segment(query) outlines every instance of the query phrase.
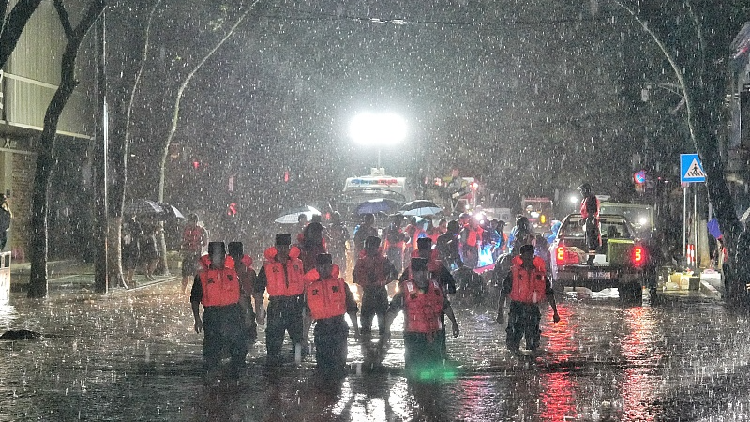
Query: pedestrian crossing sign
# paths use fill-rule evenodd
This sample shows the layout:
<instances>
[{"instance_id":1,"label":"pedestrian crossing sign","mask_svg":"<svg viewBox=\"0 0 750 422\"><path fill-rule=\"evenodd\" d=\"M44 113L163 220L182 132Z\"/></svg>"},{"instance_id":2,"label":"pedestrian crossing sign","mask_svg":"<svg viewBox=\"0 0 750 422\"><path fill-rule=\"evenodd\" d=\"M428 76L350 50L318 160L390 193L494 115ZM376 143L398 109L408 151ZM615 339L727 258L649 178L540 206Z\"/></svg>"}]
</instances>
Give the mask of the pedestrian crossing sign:
<instances>
[{"instance_id":1,"label":"pedestrian crossing sign","mask_svg":"<svg viewBox=\"0 0 750 422\"><path fill-rule=\"evenodd\" d=\"M700 159L697 154L681 154L681 183L705 182L707 176L703 169Z\"/></svg>"}]
</instances>

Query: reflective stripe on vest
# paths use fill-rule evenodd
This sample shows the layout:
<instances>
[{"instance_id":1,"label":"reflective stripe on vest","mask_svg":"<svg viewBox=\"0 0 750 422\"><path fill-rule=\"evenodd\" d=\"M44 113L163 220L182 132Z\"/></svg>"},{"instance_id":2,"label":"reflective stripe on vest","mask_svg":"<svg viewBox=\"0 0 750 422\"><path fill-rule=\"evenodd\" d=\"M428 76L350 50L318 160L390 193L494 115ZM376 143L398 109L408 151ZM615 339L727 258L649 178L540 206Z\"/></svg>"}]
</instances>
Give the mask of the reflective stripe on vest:
<instances>
[{"instance_id":1,"label":"reflective stripe on vest","mask_svg":"<svg viewBox=\"0 0 750 422\"><path fill-rule=\"evenodd\" d=\"M286 264L286 269L282 264L277 261L263 263L267 281L266 288L269 296L288 296L303 295L305 283L304 278L303 265L301 260L290 257Z\"/></svg>"},{"instance_id":2,"label":"reflective stripe on vest","mask_svg":"<svg viewBox=\"0 0 750 422\"><path fill-rule=\"evenodd\" d=\"M512 273L512 288L510 294L510 299L514 301L529 304L535 304L541 302L542 298L545 297L547 285L546 278L546 270L541 269L545 266L545 262L538 257L534 257L534 269L524 269L521 265L520 255L513 260Z\"/></svg>"},{"instance_id":3,"label":"reflective stripe on vest","mask_svg":"<svg viewBox=\"0 0 750 422\"><path fill-rule=\"evenodd\" d=\"M426 292L422 292L413 281L404 281L405 289L403 289L404 295L405 316L404 331L408 332L427 333L432 333L442 328L441 317L443 306L443 293L437 281L431 280L429 284Z\"/></svg>"},{"instance_id":4,"label":"reflective stripe on vest","mask_svg":"<svg viewBox=\"0 0 750 422\"><path fill-rule=\"evenodd\" d=\"M342 315L346 312L346 290L347 286L343 279L339 278L329 278L324 280L317 280L308 285L306 289L308 306L310 310L312 318L316 320L324 319Z\"/></svg>"},{"instance_id":5,"label":"reflective stripe on vest","mask_svg":"<svg viewBox=\"0 0 750 422\"><path fill-rule=\"evenodd\" d=\"M222 306L226 306L238 303L240 296L240 286L238 278L234 269L229 268L217 269L208 268L200 272L200 279L203 290L203 296L201 301L204 307Z\"/></svg>"}]
</instances>

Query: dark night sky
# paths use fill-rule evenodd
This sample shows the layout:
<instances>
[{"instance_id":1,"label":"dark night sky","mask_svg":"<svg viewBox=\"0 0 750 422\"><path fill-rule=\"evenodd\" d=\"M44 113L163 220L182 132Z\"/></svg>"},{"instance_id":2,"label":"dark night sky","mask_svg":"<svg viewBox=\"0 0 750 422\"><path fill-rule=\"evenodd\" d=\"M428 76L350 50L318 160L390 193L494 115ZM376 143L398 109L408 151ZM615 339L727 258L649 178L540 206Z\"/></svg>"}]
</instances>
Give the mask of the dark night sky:
<instances>
[{"instance_id":1,"label":"dark night sky","mask_svg":"<svg viewBox=\"0 0 750 422\"><path fill-rule=\"evenodd\" d=\"M607 10L596 2L504 1L433 1L428 3L407 1L351 2L325 0L305 2L281 1L257 10L222 49L198 72L185 93L176 138L184 153L170 164L168 197L178 204L202 189L221 207L226 195L219 195L228 174L235 174L239 192L232 193L260 214L276 212L276 208L328 198L341 189L345 177L362 174L377 161L377 149L355 148L346 134L349 121L358 110L399 112L409 123L409 135L402 146L382 149L383 166L392 174L415 176L420 168L437 177L456 167L465 175L483 178L489 188L512 201L520 194L552 196L555 188L568 189L588 180L612 192L628 185L633 152L644 154L650 149L644 122L633 107L639 106L641 78L650 72L659 75L661 62L649 69L639 69L653 49L618 10ZM217 41L217 32L207 30L214 12L168 1L170 9L159 12L136 124L137 154L148 159L165 136L165 108L172 105L178 79ZM193 157L205 163L210 175L201 184L185 174ZM141 184L153 186L154 170L142 174L144 165L133 169ZM293 176L288 186L278 188L285 169ZM230 11L222 29L238 15Z\"/></svg>"}]
</instances>

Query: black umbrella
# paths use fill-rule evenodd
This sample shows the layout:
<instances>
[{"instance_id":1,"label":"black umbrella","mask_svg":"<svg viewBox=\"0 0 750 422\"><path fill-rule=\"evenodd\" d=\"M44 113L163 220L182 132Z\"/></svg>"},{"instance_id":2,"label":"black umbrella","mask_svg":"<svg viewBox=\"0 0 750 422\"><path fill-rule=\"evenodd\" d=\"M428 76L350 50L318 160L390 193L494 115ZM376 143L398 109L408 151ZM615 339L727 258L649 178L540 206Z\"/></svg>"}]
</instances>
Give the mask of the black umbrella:
<instances>
[{"instance_id":1,"label":"black umbrella","mask_svg":"<svg viewBox=\"0 0 750 422\"><path fill-rule=\"evenodd\" d=\"M128 215L145 216L157 216L165 212L164 208L156 202L144 199L136 199L124 205L124 214Z\"/></svg>"},{"instance_id":2,"label":"black umbrella","mask_svg":"<svg viewBox=\"0 0 750 422\"><path fill-rule=\"evenodd\" d=\"M416 201L409 202L403 205L400 209L400 213L405 216L414 216L421 217L441 214L443 212L443 208L433 202L425 200L414 200Z\"/></svg>"}]
</instances>

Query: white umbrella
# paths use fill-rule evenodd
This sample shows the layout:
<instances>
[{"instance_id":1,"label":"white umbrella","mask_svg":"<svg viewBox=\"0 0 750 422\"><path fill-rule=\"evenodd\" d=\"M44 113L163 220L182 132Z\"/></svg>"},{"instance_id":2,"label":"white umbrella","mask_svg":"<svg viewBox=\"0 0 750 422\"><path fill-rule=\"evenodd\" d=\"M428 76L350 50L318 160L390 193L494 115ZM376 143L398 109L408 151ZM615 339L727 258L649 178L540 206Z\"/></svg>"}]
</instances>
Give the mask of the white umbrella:
<instances>
[{"instance_id":1,"label":"white umbrella","mask_svg":"<svg viewBox=\"0 0 750 422\"><path fill-rule=\"evenodd\" d=\"M750 216L750 206L743 214L741 218L739 219L742 221L747 221L747 220Z\"/></svg>"},{"instance_id":2,"label":"white umbrella","mask_svg":"<svg viewBox=\"0 0 750 422\"><path fill-rule=\"evenodd\" d=\"M422 217L440 215L443 211L442 207L430 201L424 200L417 200L404 204L399 211L403 216L413 216Z\"/></svg>"},{"instance_id":3,"label":"white umbrella","mask_svg":"<svg viewBox=\"0 0 750 422\"><path fill-rule=\"evenodd\" d=\"M305 215L309 221L313 215L322 215L322 212L311 206L307 205L306 206L292 209L284 213L274 221L281 224L293 224L297 223L300 215Z\"/></svg>"}]
</instances>

